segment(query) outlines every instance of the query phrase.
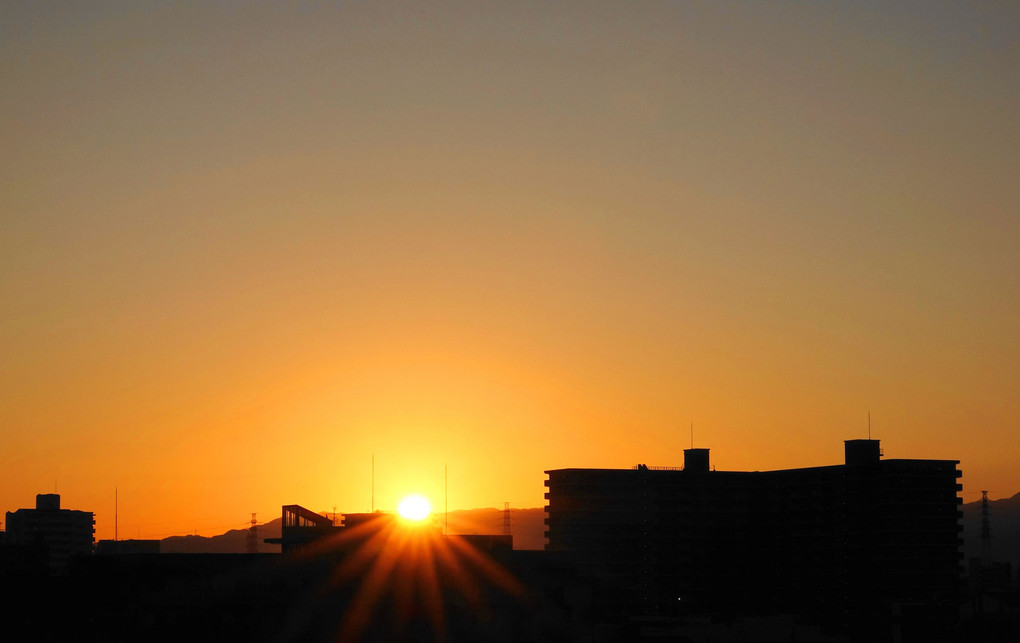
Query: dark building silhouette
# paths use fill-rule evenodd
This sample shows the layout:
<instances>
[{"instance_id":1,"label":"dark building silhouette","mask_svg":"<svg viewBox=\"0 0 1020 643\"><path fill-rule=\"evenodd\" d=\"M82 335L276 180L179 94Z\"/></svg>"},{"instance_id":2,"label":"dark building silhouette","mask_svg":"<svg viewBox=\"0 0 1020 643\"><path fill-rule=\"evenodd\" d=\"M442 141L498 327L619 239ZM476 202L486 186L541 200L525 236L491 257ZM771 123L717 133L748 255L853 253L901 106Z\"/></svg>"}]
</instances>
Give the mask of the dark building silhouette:
<instances>
[{"instance_id":1,"label":"dark building silhouette","mask_svg":"<svg viewBox=\"0 0 1020 643\"><path fill-rule=\"evenodd\" d=\"M127 539L129 540L101 540L97 542L95 553L100 556L107 555L126 555L149 554L159 554L161 550L161 542L156 540Z\"/></svg>"},{"instance_id":2,"label":"dark building silhouette","mask_svg":"<svg viewBox=\"0 0 1020 643\"><path fill-rule=\"evenodd\" d=\"M76 588L98 583L95 601L85 607L94 626L92 640L205 640L396 641L558 641L583 639L585 594L578 588L571 568L555 563L541 552L513 552L511 535L446 536L431 522L409 523L390 513L351 513L331 518L296 505L284 505L281 543L282 554L138 554L127 556L98 556L78 560L67 580Z\"/></svg>"},{"instance_id":3,"label":"dark building silhouette","mask_svg":"<svg viewBox=\"0 0 1020 643\"><path fill-rule=\"evenodd\" d=\"M39 547L43 552L52 571L62 571L73 556L92 553L94 544L95 518L92 512L64 509L60 509L60 496L56 494L37 494L35 509L21 509L6 513L7 539L10 544Z\"/></svg>"},{"instance_id":4,"label":"dark building silhouette","mask_svg":"<svg viewBox=\"0 0 1020 643\"><path fill-rule=\"evenodd\" d=\"M550 641L589 640L587 592L572 568L539 551L514 552L510 535L445 536L433 523L410 523L388 513L346 514L333 520L296 505L283 507L282 554L205 554L159 553L155 541L104 541L96 555L72 557L60 574L50 574L43 558L30 556L41 548L8 544L0 545L0 581L14 589L4 600L6 625L11 632L27 632L36 641L339 641Z\"/></svg>"},{"instance_id":5,"label":"dark building silhouette","mask_svg":"<svg viewBox=\"0 0 1020 643\"><path fill-rule=\"evenodd\" d=\"M285 554L296 548L300 547L337 533L341 528L334 520L298 505L283 505L282 510L281 538L266 538L265 542L269 544L281 544L281 551Z\"/></svg>"},{"instance_id":6,"label":"dark building silhouette","mask_svg":"<svg viewBox=\"0 0 1020 643\"><path fill-rule=\"evenodd\" d=\"M564 469L547 471L547 551L559 553L594 583L593 610L604 624L623 624L635 619L694 616L747 617L787 614L863 640L887 640L895 630L900 640L934 640L952 629L960 591L961 555L958 461L882 459L878 440L847 440L844 465L761 472L711 471L708 449L685 449L684 468L636 466L632 469Z\"/></svg>"}]
</instances>

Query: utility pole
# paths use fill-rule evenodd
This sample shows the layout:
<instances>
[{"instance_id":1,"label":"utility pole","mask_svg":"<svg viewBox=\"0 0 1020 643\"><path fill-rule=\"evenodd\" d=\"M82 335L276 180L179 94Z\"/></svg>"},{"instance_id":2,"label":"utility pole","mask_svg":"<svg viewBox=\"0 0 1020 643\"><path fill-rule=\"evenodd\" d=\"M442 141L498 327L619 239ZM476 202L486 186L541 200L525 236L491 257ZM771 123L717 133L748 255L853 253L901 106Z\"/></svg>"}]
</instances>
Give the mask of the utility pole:
<instances>
[{"instance_id":1,"label":"utility pole","mask_svg":"<svg viewBox=\"0 0 1020 643\"><path fill-rule=\"evenodd\" d=\"M987 496L988 491L982 490L982 496L981 515L982 519L981 538L981 549L980 551L981 563L986 566L991 563L991 545L990 522L989 504Z\"/></svg>"}]
</instances>

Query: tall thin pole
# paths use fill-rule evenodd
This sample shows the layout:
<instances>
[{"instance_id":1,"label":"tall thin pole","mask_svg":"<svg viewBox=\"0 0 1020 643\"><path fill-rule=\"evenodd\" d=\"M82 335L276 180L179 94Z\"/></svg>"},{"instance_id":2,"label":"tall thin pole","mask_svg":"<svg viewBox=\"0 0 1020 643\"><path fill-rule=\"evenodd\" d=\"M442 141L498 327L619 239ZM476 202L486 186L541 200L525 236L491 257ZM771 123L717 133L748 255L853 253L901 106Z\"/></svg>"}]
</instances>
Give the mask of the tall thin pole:
<instances>
[{"instance_id":1,"label":"tall thin pole","mask_svg":"<svg viewBox=\"0 0 1020 643\"><path fill-rule=\"evenodd\" d=\"M444 534L448 536L448 469L448 465L444 463Z\"/></svg>"},{"instance_id":2,"label":"tall thin pole","mask_svg":"<svg viewBox=\"0 0 1020 643\"><path fill-rule=\"evenodd\" d=\"M115 485L115 536L114 540L117 541L118 539L118 520L119 498L119 492L117 487Z\"/></svg>"},{"instance_id":3,"label":"tall thin pole","mask_svg":"<svg viewBox=\"0 0 1020 643\"><path fill-rule=\"evenodd\" d=\"M988 491L983 489L981 504L981 516L982 520L981 527L981 547L980 552L981 562L985 565L989 565L991 561L991 545L990 526L989 503L987 495Z\"/></svg>"},{"instance_id":4,"label":"tall thin pole","mask_svg":"<svg viewBox=\"0 0 1020 643\"><path fill-rule=\"evenodd\" d=\"M371 511L373 514L375 510L374 507L374 482L375 474L374 453L372 456L372 468L371 501Z\"/></svg>"}]
</instances>

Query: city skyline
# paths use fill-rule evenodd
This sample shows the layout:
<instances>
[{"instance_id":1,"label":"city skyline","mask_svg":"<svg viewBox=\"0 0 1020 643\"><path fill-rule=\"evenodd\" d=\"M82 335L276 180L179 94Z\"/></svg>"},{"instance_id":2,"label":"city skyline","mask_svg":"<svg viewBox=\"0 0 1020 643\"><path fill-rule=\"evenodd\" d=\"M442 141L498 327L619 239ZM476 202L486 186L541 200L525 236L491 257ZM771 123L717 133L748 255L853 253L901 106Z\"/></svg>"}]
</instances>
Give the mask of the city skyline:
<instances>
[{"instance_id":1,"label":"city skyline","mask_svg":"<svg viewBox=\"0 0 1020 643\"><path fill-rule=\"evenodd\" d=\"M165 531L167 522L142 525L130 519L121 528L118 523L119 503L119 490L115 489L114 504L110 514L100 518L102 513L86 507L74 507L78 509L91 512L96 515L96 540L123 539L161 539L172 536L191 535L199 535L205 537L220 535L230 530L247 529L256 516L248 512L238 510L226 515L190 520L195 526L189 529L180 529ZM485 510L502 511L494 505L467 508L461 507L448 508L448 498L444 495L422 496L417 492L390 494L382 504L375 505L375 486L370 483L369 488L370 497L369 508L363 512L357 507L339 507L334 504L332 513L328 508L319 508L314 511L324 516L335 516L373 512L404 516L404 504L409 500L415 504L424 499L429 506L424 510L424 514L416 516L414 520L420 520L425 517L435 521L442 521L444 515L451 511L455 513L476 512ZM648 467L675 470L686 468L677 462L672 462L668 465L648 465L644 463L637 463L632 468L636 469ZM270 512L263 512L257 522L260 525L278 520L279 516ZM462 529L477 530L479 525L470 522L464 523L462 519L460 526L453 533L467 533ZM988 500L1004 500L1020 495L1019 491L1005 494L1000 497L992 494ZM833 466L833 462L794 468L810 470ZM513 510L529 510L542 509L543 505L532 507L514 506ZM103 533L112 532L113 537L100 536L99 525L107 526ZM778 473L792 469L767 470L755 469L755 472L765 471ZM696 450L707 455L710 449L700 447ZM228 518L239 518L233 522L223 522ZM902 459L895 455L890 459L895 460ZM572 466L565 469L585 468ZM42 492L36 497L48 495ZM712 470L717 470L713 463ZM422 484L415 488L423 488ZM419 506L416 511L422 511ZM876 439L875 444L881 442ZM177 523L189 522L185 520Z\"/></svg>"},{"instance_id":2,"label":"city skyline","mask_svg":"<svg viewBox=\"0 0 1020 643\"><path fill-rule=\"evenodd\" d=\"M390 510L412 492L453 508L543 506L543 470L680 464L692 434L721 470L774 470L839 463L841 440L869 436L880 439L889 457L960 460L965 502L1020 492L1015 453L1020 452L1020 309L1019 64L1020 9L1005 3L794 4L569 2L546 6L373 3L197 6L172 2L158 5L6 3L0 7L0 424L0 512L30 505L36 494L58 491L67 506L97 512L97 538L112 538L115 488L122 536L217 532L221 516L274 515L285 504L369 511L375 458L375 505Z\"/></svg>"}]
</instances>

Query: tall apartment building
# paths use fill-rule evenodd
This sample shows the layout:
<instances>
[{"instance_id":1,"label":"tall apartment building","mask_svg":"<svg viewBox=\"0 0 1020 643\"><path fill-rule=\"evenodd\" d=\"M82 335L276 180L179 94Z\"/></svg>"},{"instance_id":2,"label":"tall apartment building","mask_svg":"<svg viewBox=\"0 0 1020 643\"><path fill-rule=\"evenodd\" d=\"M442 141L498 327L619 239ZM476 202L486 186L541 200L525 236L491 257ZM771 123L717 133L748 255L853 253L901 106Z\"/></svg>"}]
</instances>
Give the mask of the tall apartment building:
<instances>
[{"instance_id":1,"label":"tall apartment building","mask_svg":"<svg viewBox=\"0 0 1020 643\"><path fill-rule=\"evenodd\" d=\"M41 546L46 552L51 570L58 571L63 569L72 556L80 554L91 554L93 550L95 527L94 513L85 511L60 509L60 494L37 494L35 509L22 508L15 511L6 513L7 539L12 544Z\"/></svg>"},{"instance_id":2,"label":"tall apartment building","mask_svg":"<svg viewBox=\"0 0 1020 643\"><path fill-rule=\"evenodd\" d=\"M761 472L711 471L708 449L685 449L684 468L636 466L632 469L564 469L547 471L547 551L557 551L593 581L595 608L607 623L653 616L793 614L849 632L888 622L914 610L927 613L955 603L959 591L961 564L959 461L882 459L878 440L846 440L844 465Z\"/></svg>"}]
</instances>

